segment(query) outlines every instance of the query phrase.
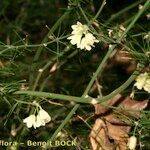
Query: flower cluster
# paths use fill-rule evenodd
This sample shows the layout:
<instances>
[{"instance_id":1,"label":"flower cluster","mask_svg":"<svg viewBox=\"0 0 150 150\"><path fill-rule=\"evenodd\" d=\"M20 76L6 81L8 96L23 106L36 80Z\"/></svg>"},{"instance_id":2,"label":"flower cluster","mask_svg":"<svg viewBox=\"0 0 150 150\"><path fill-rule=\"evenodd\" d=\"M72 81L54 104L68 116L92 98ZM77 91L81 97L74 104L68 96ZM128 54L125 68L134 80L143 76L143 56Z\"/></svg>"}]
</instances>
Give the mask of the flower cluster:
<instances>
[{"instance_id":1,"label":"flower cluster","mask_svg":"<svg viewBox=\"0 0 150 150\"><path fill-rule=\"evenodd\" d=\"M23 122L26 123L27 127L30 128L33 126L35 129L41 126L45 126L45 124L51 121L51 118L47 112L40 107L40 109L37 115L36 116L33 114L24 119Z\"/></svg>"},{"instance_id":2,"label":"flower cluster","mask_svg":"<svg viewBox=\"0 0 150 150\"><path fill-rule=\"evenodd\" d=\"M150 93L150 74L149 74L146 72L141 74L136 78L136 83L133 85L136 86L139 90L143 89L149 93Z\"/></svg>"},{"instance_id":3,"label":"flower cluster","mask_svg":"<svg viewBox=\"0 0 150 150\"><path fill-rule=\"evenodd\" d=\"M87 25L83 25L79 22L78 21L76 25L72 25L71 27L73 30L70 37L66 38L69 39L72 45L77 45L77 48L84 49L90 51L92 46L93 48L94 46L95 41L96 43L100 42L93 36L93 34L89 32L89 29Z\"/></svg>"}]
</instances>

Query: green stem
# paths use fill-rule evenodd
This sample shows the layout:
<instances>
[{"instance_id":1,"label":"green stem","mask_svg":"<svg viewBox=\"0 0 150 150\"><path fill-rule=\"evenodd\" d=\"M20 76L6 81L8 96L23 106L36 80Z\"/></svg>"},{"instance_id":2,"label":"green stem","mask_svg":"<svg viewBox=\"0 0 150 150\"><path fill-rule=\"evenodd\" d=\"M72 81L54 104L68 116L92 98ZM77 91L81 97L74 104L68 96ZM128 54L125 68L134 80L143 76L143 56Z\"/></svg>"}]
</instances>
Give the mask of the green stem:
<instances>
[{"instance_id":1,"label":"green stem","mask_svg":"<svg viewBox=\"0 0 150 150\"><path fill-rule=\"evenodd\" d=\"M43 44L47 42L49 37L59 26L69 14L71 9L69 7L68 10L61 16L50 30L41 43ZM31 73L29 79L29 84L30 82L29 86L31 87L31 86L33 82L34 76L33 78L33 73L35 68L35 64L39 58L42 52L43 48L44 47L39 47L37 50L37 51L33 59L33 62L31 66L31 72L30 70ZM33 87L32 88L33 90Z\"/></svg>"},{"instance_id":2,"label":"green stem","mask_svg":"<svg viewBox=\"0 0 150 150\"><path fill-rule=\"evenodd\" d=\"M48 45L58 41L59 40L65 39L69 36L67 35L65 36L63 36L55 39L51 41L40 44L36 44L28 45L24 44L26 45L18 45L20 46L14 45L0 45L0 48L6 48L4 49L0 52L0 54L1 54L8 50L18 49L25 48L34 48L38 47L42 48L46 46L43 45Z\"/></svg>"},{"instance_id":3,"label":"green stem","mask_svg":"<svg viewBox=\"0 0 150 150\"><path fill-rule=\"evenodd\" d=\"M61 99L64 98L65 100L69 100L71 99L77 102L86 102L86 101L91 103L91 99L92 100L90 97L86 97L97 76L101 73L104 66L111 53L115 47L117 45L113 45L109 50L104 58L104 59L97 69L91 80L88 85L82 97L81 98L72 96L69 96L57 94L53 95L54 96ZM130 85L135 78L138 72L135 72L124 84L117 89L115 90L111 93L110 94L99 99L94 99L98 102L103 102L111 98L125 89ZM50 140L54 140L59 131L62 130L62 129L72 116L79 107L81 105L77 104L76 104L62 123L57 129L52 136ZM134 19L130 24L126 30L122 35L117 41L117 42L121 41L121 40L133 26L140 16L144 11L147 7L150 1L150 0L147 0L143 7L138 13ZM24 91L19 91L18 93L16 91L16 95L17 94ZM25 91L24 92L28 92L29 91ZM50 97L50 93L48 93L49 95Z\"/></svg>"},{"instance_id":4,"label":"green stem","mask_svg":"<svg viewBox=\"0 0 150 150\"><path fill-rule=\"evenodd\" d=\"M98 67L96 71L93 75L93 76L88 85L85 91L86 95L87 94L92 86L98 75L99 74L100 75L105 65L107 60L114 49L116 45L112 45L114 46L110 47L107 53L103 59L101 63Z\"/></svg>"},{"instance_id":5,"label":"green stem","mask_svg":"<svg viewBox=\"0 0 150 150\"><path fill-rule=\"evenodd\" d=\"M118 88L114 90L114 91L107 95L100 98L95 99L100 103L104 102L110 99L123 91L133 82L139 73L139 71L135 71L128 79L129 80L125 80L127 81L125 82Z\"/></svg>"},{"instance_id":6,"label":"green stem","mask_svg":"<svg viewBox=\"0 0 150 150\"><path fill-rule=\"evenodd\" d=\"M60 94L49 93L43 92L27 91L18 91L14 93L17 94L27 94L33 96L45 97L50 98L63 100L67 101L65 100L71 101L83 103L90 103L91 105L92 101L92 99L93 98L84 96L87 94L88 90L88 88L87 88L82 97L69 96ZM138 74L138 71L135 71L128 80L117 89L112 92L108 95L101 98L94 99L96 100L94 101L100 102L101 102L101 103L106 101L110 99L127 88L135 79ZM55 140L56 134L57 136L58 132L60 132L65 125L75 112L78 108L79 108L80 104L76 104L70 112L65 119L57 129L49 140L51 141ZM44 148L46 149L49 147Z\"/></svg>"},{"instance_id":7,"label":"green stem","mask_svg":"<svg viewBox=\"0 0 150 150\"><path fill-rule=\"evenodd\" d=\"M122 41L121 40L127 33L134 25L135 23L141 15L148 7L150 3L150 0L147 0L147 1L143 6L141 10L139 10L139 11L135 17L129 25L127 29L126 29L124 33L123 31L123 33L117 41L120 42L118 41Z\"/></svg>"},{"instance_id":8,"label":"green stem","mask_svg":"<svg viewBox=\"0 0 150 150\"><path fill-rule=\"evenodd\" d=\"M53 141L60 130L61 132L61 130L72 116L79 107L81 105L77 104L76 104L72 110L65 119L59 127L59 130L56 130L53 135L52 138L53 136ZM147 1L143 7L144 7L142 11L141 9L137 15L139 17L136 17L136 21L134 18L134 23L130 22L132 23L129 26L127 32L126 30L126 34L131 28L131 26L132 28L134 24L138 19L142 13L149 3L149 1ZM90 80L92 80L89 84L91 85L88 85L82 97L84 97L89 91L89 90L93 83L94 79L92 79L96 77L95 76ZM100 73L101 72L103 71L101 70L103 67L102 65L100 70L98 67ZM125 34L123 34L119 40L121 40ZM108 59L104 60L107 61L107 60ZM88 18L87 21L88 23ZM103 63L105 64L104 61ZM132 26L131 25L132 24Z\"/></svg>"},{"instance_id":9,"label":"green stem","mask_svg":"<svg viewBox=\"0 0 150 150\"><path fill-rule=\"evenodd\" d=\"M42 97L50 98L60 100L69 101L73 101L79 103L86 103L91 104L93 99L92 97L91 97L85 95L87 94L89 90L90 84L88 85L82 97L71 96L60 94L44 92L34 91L18 91L13 94L26 94L31 96ZM126 89L135 79L139 73L139 71L135 71L128 79L125 83L124 83L118 88L109 94L100 98L96 98L94 99L97 103L101 103L106 101L110 99L119 93L120 93Z\"/></svg>"},{"instance_id":10,"label":"green stem","mask_svg":"<svg viewBox=\"0 0 150 150\"><path fill-rule=\"evenodd\" d=\"M80 104L76 104L73 108L69 113L65 119L57 129L54 133L49 140L51 141L55 140L55 138L57 135L68 122L69 119L70 121L70 119L77 109L78 109L79 105ZM47 146L46 149L48 148Z\"/></svg>"},{"instance_id":11,"label":"green stem","mask_svg":"<svg viewBox=\"0 0 150 150\"><path fill-rule=\"evenodd\" d=\"M92 23L92 22L96 20L102 11L106 3L106 0L103 0L102 4L101 5L101 6L98 11L94 17L91 21L91 25Z\"/></svg>"},{"instance_id":12,"label":"green stem","mask_svg":"<svg viewBox=\"0 0 150 150\"><path fill-rule=\"evenodd\" d=\"M61 62L57 67L57 70L68 61L68 59L72 58L73 57L77 54L77 51L73 51L70 55L68 55L66 59ZM47 76L41 85L40 90L38 91L43 91L43 90L45 86L45 85L52 75L53 74L49 74L49 76ZM70 49L68 48L67 48L68 50ZM56 57L56 59L57 59L57 58ZM53 60L52 61L53 63Z\"/></svg>"},{"instance_id":13,"label":"green stem","mask_svg":"<svg viewBox=\"0 0 150 150\"><path fill-rule=\"evenodd\" d=\"M31 96L42 97L50 98L60 100L69 101L73 101L79 103L89 103L91 102L91 98L90 97L84 98L86 97L82 98L83 97L70 96L61 94L51 93L46 92L32 91L18 91L13 94L26 94Z\"/></svg>"},{"instance_id":14,"label":"green stem","mask_svg":"<svg viewBox=\"0 0 150 150\"><path fill-rule=\"evenodd\" d=\"M45 64L43 68L41 68L42 70L42 72L39 72L35 80L35 82L33 86L32 90L35 90L42 75L45 70L56 60L57 60L57 58L62 56L67 52L70 50L70 46L67 46L59 56L56 56L52 58L53 59L49 61Z\"/></svg>"},{"instance_id":15,"label":"green stem","mask_svg":"<svg viewBox=\"0 0 150 150\"><path fill-rule=\"evenodd\" d=\"M42 44L47 42L49 37L59 26L69 14L70 13L70 9L68 7L68 10L61 16L50 30L41 43L42 43ZM33 62L38 60L40 56L42 51L42 47L38 47L40 48L38 49L33 60Z\"/></svg>"},{"instance_id":16,"label":"green stem","mask_svg":"<svg viewBox=\"0 0 150 150\"><path fill-rule=\"evenodd\" d=\"M37 48L37 51L33 59L33 63L32 63L30 71L31 71L31 73L29 79L29 86L31 87L33 80L33 73L35 68L35 64L39 58L43 49L44 44L44 43L48 44L47 43L49 44L53 42L52 41L48 42L47 42L49 37L59 26L69 14L70 13L70 9L68 7L68 9L58 20L51 29L48 33L43 40L40 45L43 45L41 48L40 46L38 50ZM24 127L23 129L20 135L21 135L19 138L19 140L20 142L23 136L26 132L26 130ZM35 82L34 87L31 88L34 89L35 89L39 79L40 79L41 74L40 73L37 77L36 81ZM46 64L45 69L48 65L50 64ZM58 39L57 37L56 42Z\"/></svg>"},{"instance_id":17,"label":"green stem","mask_svg":"<svg viewBox=\"0 0 150 150\"><path fill-rule=\"evenodd\" d=\"M128 6L115 14L114 13L106 23L106 24L110 24L109 23L117 18L126 12L140 4L140 3L144 1L142 0L140 0Z\"/></svg>"}]
</instances>

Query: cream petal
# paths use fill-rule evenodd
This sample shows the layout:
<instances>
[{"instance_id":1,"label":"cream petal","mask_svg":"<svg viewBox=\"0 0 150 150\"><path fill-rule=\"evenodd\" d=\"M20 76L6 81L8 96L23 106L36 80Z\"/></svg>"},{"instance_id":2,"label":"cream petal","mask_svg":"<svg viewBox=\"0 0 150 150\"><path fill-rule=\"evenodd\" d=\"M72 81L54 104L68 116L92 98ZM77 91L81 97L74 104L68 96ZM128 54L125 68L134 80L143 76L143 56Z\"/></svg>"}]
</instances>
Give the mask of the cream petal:
<instances>
[{"instance_id":1,"label":"cream petal","mask_svg":"<svg viewBox=\"0 0 150 150\"><path fill-rule=\"evenodd\" d=\"M43 122L46 123L50 122L51 121L51 117L50 116L45 110L41 109L40 110L38 114ZM45 124L44 123L44 125L45 125Z\"/></svg>"},{"instance_id":2,"label":"cream petal","mask_svg":"<svg viewBox=\"0 0 150 150\"><path fill-rule=\"evenodd\" d=\"M80 43L82 35L73 35L67 38L71 40L72 41L70 41L72 45L78 44L77 45L77 47Z\"/></svg>"},{"instance_id":3,"label":"cream petal","mask_svg":"<svg viewBox=\"0 0 150 150\"><path fill-rule=\"evenodd\" d=\"M141 90L143 87L144 83L138 82L137 82L133 85L137 87L137 89Z\"/></svg>"},{"instance_id":4,"label":"cream petal","mask_svg":"<svg viewBox=\"0 0 150 150\"><path fill-rule=\"evenodd\" d=\"M91 33L87 33L87 35L86 33L84 38L82 38L80 45L78 47L81 49L85 49L89 51L91 50L91 47L94 47L94 42L99 42Z\"/></svg>"},{"instance_id":5,"label":"cream petal","mask_svg":"<svg viewBox=\"0 0 150 150\"><path fill-rule=\"evenodd\" d=\"M149 94L150 92L150 79L147 79L145 82L144 87L143 85L144 90L148 92Z\"/></svg>"},{"instance_id":6,"label":"cream petal","mask_svg":"<svg viewBox=\"0 0 150 150\"><path fill-rule=\"evenodd\" d=\"M36 121L34 125L34 128L38 128L38 127L46 125L45 124L45 123L39 114L36 116Z\"/></svg>"},{"instance_id":7,"label":"cream petal","mask_svg":"<svg viewBox=\"0 0 150 150\"><path fill-rule=\"evenodd\" d=\"M148 76L148 73L147 72L140 74L136 79L136 83L133 85L136 86L140 91L142 89L145 83Z\"/></svg>"},{"instance_id":8,"label":"cream petal","mask_svg":"<svg viewBox=\"0 0 150 150\"><path fill-rule=\"evenodd\" d=\"M23 122L26 123L27 127L30 128L35 124L36 119L35 115L30 115L30 116L24 119Z\"/></svg>"},{"instance_id":9,"label":"cream petal","mask_svg":"<svg viewBox=\"0 0 150 150\"><path fill-rule=\"evenodd\" d=\"M71 27L73 30L71 34L85 34L89 29L87 25L83 25L79 22L78 21L76 25L72 25Z\"/></svg>"},{"instance_id":10,"label":"cream petal","mask_svg":"<svg viewBox=\"0 0 150 150\"><path fill-rule=\"evenodd\" d=\"M88 46L84 47L86 48L86 50L90 51L91 50L91 46L86 45Z\"/></svg>"},{"instance_id":11,"label":"cream petal","mask_svg":"<svg viewBox=\"0 0 150 150\"><path fill-rule=\"evenodd\" d=\"M137 138L135 136L131 136L129 139L128 144L127 143L129 150L135 150L137 143Z\"/></svg>"}]
</instances>

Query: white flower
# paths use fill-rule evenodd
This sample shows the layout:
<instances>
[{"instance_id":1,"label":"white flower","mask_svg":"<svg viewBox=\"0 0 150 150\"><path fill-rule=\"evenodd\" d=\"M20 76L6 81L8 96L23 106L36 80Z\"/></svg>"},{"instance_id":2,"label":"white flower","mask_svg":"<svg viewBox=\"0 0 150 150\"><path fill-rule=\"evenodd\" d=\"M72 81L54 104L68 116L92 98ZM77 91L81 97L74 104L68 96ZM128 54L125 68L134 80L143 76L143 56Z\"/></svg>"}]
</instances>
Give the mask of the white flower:
<instances>
[{"instance_id":1,"label":"white flower","mask_svg":"<svg viewBox=\"0 0 150 150\"><path fill-rule=\"evenodd\" d=\"M150 93L150 75L146 72L141 74L136 78L136 83L133 85L136 86L140 91L143 87L143 89L149 93Z\"/></svg>"},{"instance_id":2,"label":"white flower","mask_svg":"<svg viewBox=\"0 0 150 150\"><path fill-rule=\"evenodd\" d=\"M45 110L41 109L40 110L38 114L38 115L44 123L47 123L51 121L51 117L50 116Z\"/></svg>"},{"instance_id":3,"label":"white flower","mask_svg":"<svg viewBox=\"0 0 150 150\"><path fill-rule=\"evenodd\" d=\"M142 38L144 39L148 39L150 37L149 34L147 34Z\"/></svg>"},{"instance_id":4,"label":"white flower","mask_svg":"<svg viewBox=\"0 0 150 150\"><path fill-rule=\"evenodd\" d=\"M41 126L45 126L45 124L51 121L51 118L47 112L41 108L40 109L36 117L36 121L34 125L34 128L36 128Z\"/></svg>"},{"instance_id":5,"label":"white flower","mask_svg":"<svg viewBox=\"0 0 150 150\"><path fill-rule=\"evenodd\" d=\"M86 33L89 29L88 26L84 25L83 25L79 22L77 22L77 25L72 25L71 27L73 30L71 34L73 34L71 36L66 39L72 40L70 41L72 45L73 45L77 44L77 48L78 47L81 41L81 39L84 33L85 35Z\"/></svg>"},{"instance_id":6,"label":"white flower","mask_svg":"<svg viewBox=\"0 0 150 150\"><path fill-rule=\"evenodd\" d=\"M143 7L144 6L140 4L138 8L139 8L140 11Z\"/></svg>"},{"instance_id":7,"label":"white flower","mask_svg":"<svg viewBox=\"0 0 150 150\"><path fill-rule=\"evenodd\" d=\"M112 29L108 29L108 36L111 37L112 37L113 30Z\"/></svg>"},{"instance_id":8,"label":"white flower","mask_svg":"<svg viewBox=\"0 0 150 150\"><path fill-rule=\"evenodd\" d=\"M39 113L36 117L36 121L34 125L33 125L35 129L41 126L45 126L45 123L39 115Z\"/></svg>"},{"instance_id":9,"label":"white flower","mask_svg":"<svg viewBox=\"0 0 150 150\"><path fill-rule=\"evenodd\" d=\"M95 43L99 42L91 33L87 33L86 35L85 33L85 37L83 37L79 46L78 47L78 48L83 49L85 49L89 51L91 50L91 47L94 47L94 43L97 42Z\"/></svg>"},{"instance_id":10,"label":"white flower","mask_svg":"<svg viewBox=\"0 0 150 150\"><path fill-rule=\"evenodd\" d=\"M81 34L86 34L86 33L89 29L87 25L83 25L79 22L77 22L77 25L72 25L71 27L73 30L71 34L78 34L83 35Z\"/></svg>"},{"instance_id":11,"label":"white flower","mask_svg":"<svg viewBox=\"0 0 150 150\"><path fill-rule=\"evenodd\" d=\"M87 25L83 25L79 22L78 21L76 25L73 25L71 26L73 30L71 34L72 34L71 36L66 39L69 39L72 45L77 45L77 48L89 50L91 50L91 46L95 47L94 46L94 42L99 42L90 32L89 34L89 29Z\"/></svg>"},{"instance_id":12,"label":"white flower","mask_svg":"<svg viewBox=\"0 0 150 150\"><path fill-rule=\"evenodd\" d=\"M31 114L33 115L31 115L23 120L24 123L26 123L27 127L30 128L35 125L36 119L35 115Z\"/></svg>"},{"instance_id":13,"label":"white flower","mask_svg":"<svg viewBox=\"0 0 150 150\"><path fill-rule=\"evenodd\" d=\"M51 118L47 112L41 108L40 109L37 115L38 116L32 115L31 115L23 120L24 123L26 123L28 128L31 128L33 126L35 129L41 126L45 126L45 124L51 121Z\"/></svg>"},{"instance_id":14,"label":"white flower","mask_svg":"<svg viewBox=\"0 0 150 150\"><path fill-rule=\"evenodd\" d=\"M129 139L128 144L127 143L129 150L135 150L137 142L137 138L135 136L131 136Z\"/></svg>"},{"instance_id":15,"label":"white flower","mask_svg":"<svg viewBox=\"0 0 150 150\"><path fill-rule=\"evenodd\" d=\"M149 13L146 15L148 21L149 19L150 21L150 13Z\"/></svg>"},{"instance_id":16,"label":"white flower","mask_svg":"<svg viewBox=\"0 0 150 150\"><path fill-rule=\"evenodd\" d=\"M66 39L72 40L70 41L72 45L78 44L77 45L78 48L79 46L81 41L82 35L83 34L75 34L71 36Z\"/></svg>"},{"instance_id":17,"label":"white flower","mask_svg":"<svg viewBox=\"0 0 150 150\"><path fill-rule=\"evenodd\" d=\"M136 79L136 83L133 85L136 86L140 91L142 89L144 85L148 75L148 73L147 72L140 74Z\"/></svg>"},{"instance_id":18,"label":"white flower","mask_svg":"<svg viewBox=\"0 0 150 150\"><path fill-rule=\"evenodd\" d=\"M147 40L145 41L150 41L150 32L148 32L148 33L144 35L143 39Z\"/></svg>"}]
</instances>

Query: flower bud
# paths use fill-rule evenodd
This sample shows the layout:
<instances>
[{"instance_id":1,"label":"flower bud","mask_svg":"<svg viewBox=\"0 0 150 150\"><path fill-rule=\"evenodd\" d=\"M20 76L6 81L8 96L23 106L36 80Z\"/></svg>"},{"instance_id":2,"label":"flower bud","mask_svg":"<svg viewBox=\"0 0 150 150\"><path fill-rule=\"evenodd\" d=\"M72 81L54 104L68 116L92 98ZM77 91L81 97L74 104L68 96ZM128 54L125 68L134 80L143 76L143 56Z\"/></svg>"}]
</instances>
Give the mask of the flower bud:
<instances>
[{"instance_id":1,"label":"flower bud","mask_svg":"<svg viewBox=\"0 0 150 150\"><path fill-rule=\"evenodd\" d=\"M135 150L137 143L137 138L135 136L131 136L129 139L128 144L127 143L129 150Z\"/></svg>"}]
</instances>

